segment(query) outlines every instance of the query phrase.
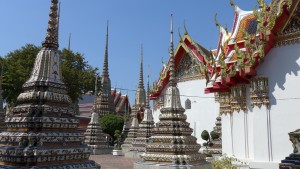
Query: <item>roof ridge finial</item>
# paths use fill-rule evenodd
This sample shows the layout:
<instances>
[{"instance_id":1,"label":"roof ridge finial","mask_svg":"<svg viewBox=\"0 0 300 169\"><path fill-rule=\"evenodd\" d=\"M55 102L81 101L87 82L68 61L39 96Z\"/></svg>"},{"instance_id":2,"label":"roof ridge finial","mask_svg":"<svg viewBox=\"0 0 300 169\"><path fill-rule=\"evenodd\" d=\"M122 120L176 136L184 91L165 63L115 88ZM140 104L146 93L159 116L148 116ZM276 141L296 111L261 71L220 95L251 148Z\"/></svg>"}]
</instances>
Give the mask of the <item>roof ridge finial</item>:
<instances>
[{"instance_id":1,"label":"roof ridge finial","mask_svg":"<svg viewBox=\"0 0 300 169\"><path fill-rule=\"evenodd\" d=\"M138 88L144 88L143 75L143 44L141 44L140 59L140 66L139 79L139 83Z\"/></svg>"},{"instance_id":2,"label":"roof ridge finial","mask_svg":"<svg viewBox=\"0 0 300 169\"><path fill-rule=\"evenodd\" d=\"M188 32L186 26L186 21L184 19L184 26L183 24L184 28L184 35L188 35Z\"/></svg>"},{"instance_id":3,"label":"roof ridge finial","mask_svg":"<svg viewBox=\"0 0 300 169\"><path fill-rule=\"evenodd\" d=\"M42 43L42 46L47 48L51 48L58 49L59 46L58 41L58 37L59 19L59 15L58 0L51 0L51 5L50 9L48 25L47 32L45 39Z\"/></svg>"},{"instance_id":4,"label":"roof ridge finial","mask_svg":"<svg viewBox=\"0 0 300 169\"><path fill-rule=\"evenodd\" d=\"M108 31L109 21L107 21L106 37L106 42L105 51L104 62L102 75L107 77L109 76L108 71Z\"/></svg>"},{"instance_id":5,"label":"roof ridge finial","mask_svg":"<svg viewBox=\"0 0 300 169\"><path fill-rule=\"evenodd\" d=\"M175 75L174 57L174 47L173 32L173 14L171 14L170 30L171 37L170 38L170 46L169 51L170 57L169 66L170 76L169 83L170 81L170 86L176 86Z\"/></svg>"}]
</instances>

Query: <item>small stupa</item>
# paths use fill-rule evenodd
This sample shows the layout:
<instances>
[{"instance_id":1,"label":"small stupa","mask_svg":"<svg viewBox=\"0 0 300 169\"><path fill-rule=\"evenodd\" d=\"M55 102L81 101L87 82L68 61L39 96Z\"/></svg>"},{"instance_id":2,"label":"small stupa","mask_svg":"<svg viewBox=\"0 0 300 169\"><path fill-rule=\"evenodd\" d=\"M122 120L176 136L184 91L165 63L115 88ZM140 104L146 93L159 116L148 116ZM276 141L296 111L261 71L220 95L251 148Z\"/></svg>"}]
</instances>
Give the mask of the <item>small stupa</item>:
<instances>
[{"instance_id":1,"label":"small stupa","mask_svg":"<svg viewBox=\"0 0 300 169\"><path fill-rule=\"evenodd\" d=\"M219 116L216 118L215 127L213 129L214 132L218 134L219 138L211 140L211 141L213 144L212 146L208 147L208 149L203 151L205 152L203 153L210 154L213 156L221 156L222 154L222 125L221 116Z\"/></svg>"},{"instance_id":2,"label":"small stupa","mask_svg":"<svg viewBox=\"0 0 300 169\"><path fill-rule=\"evenodd\" d=\"M151 136L148 144L146 144L146 151L142 156L141 154L142 161L138 161L134 163L134 169L161 169L178 168L201 169L206 169L211 168L211 165L205 161L205 156L198 152L201 146L196 142L197 138L191 135L193 131L189 126L189 122L186 122L187 116L184 114L185 110L181 105L179 89L177 87L177 83L175 79L174 52L173 36L173 32L172 15L171 16L171 34L170 57L168 68L170 73L169 84L168 89L167 87L165 97L164 107L160 109L161 113L159 117L159 121L153 131L153 135Z\"/></svg>"},{"instance_id":3,"label":"small stupa","mask_svg":"<svg viewBox=\"0 0 300 169\"><path fill-rule=\"evenodd\" d=\"M84 133L85 137L85 143L89 145L92 149L92 154L95 155L105 154L109 154L111 153L113 148L108 144L106 137L102 130L100 126L99 120L99 116L98 114L94 112L92 115L90 123L88 124L86 132Z\"/></svg>"},{"instance_id":4,"label":"small stupa","mask_svg":"<svg viewBox=\"0 0 300 169\"><path fill-rule=\"evenodd\" d=\"M132 144L134 140L137 136L137 134L139 127L138 120L135 115L132 121L131 126L129 130L128 134L124 141L124 142L121 147L122 149L122 153L124 154L128 152L132 146Z\"/></svg>"},{"instance_id":5,"label":"small stupa","mask_svg":"<svg viewBox=\"0 0 300 169\"><path fill-rule=\"evenodd\" d=\"M149 142L149 138L152 134L152 131L154 127L154 123L152 111L150 108L149 101L149 88L150 90L149 83L149 74L148 76L147 91L147 95L145 108L143 121L139 124L139 128L138 131L137 136L134 140L130 149L130 151L125 154L125 157L128 157L139 158L140 155L146 151L145 145Z\"/></svg>"},{"instance_id":6,"label":"small stupa","mask_svg":"<svg viewBox=\"0 0 300 169\"><path fill-rule=\"evenodd\" d=\"M35 61L33 69L30 77L23 85L23 92L17 98L17 102L16 107L11 107L9 115L5 120L8 129L0 134L0 168L9 169L68 169L99 169L100 166L89 158L91 150L84 142L84 136L77 131L79 124L79 120L75 116L74 110L70 106L71 100L67 93L67 89L62 80L62 74L60 58L58 51L58 25L59 19L58 4L58 0L51 0L51 4L47 32L45 40L42 44L42 48L37 55Z\"/></svg>"}]
</instances>

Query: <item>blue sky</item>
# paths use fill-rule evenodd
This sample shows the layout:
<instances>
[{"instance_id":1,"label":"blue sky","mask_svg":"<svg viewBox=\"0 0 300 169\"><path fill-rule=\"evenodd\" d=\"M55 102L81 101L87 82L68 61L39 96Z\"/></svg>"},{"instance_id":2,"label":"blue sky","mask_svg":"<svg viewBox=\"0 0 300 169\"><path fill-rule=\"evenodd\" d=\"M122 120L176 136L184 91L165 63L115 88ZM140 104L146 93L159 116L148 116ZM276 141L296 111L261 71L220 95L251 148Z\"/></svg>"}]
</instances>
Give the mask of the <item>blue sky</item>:
<instances>
[{"instance_id":1,"label":"blue sky","mask_svg":"<svg viewBox=\"0 0 300 169\"><path fill-rule=\"evenodd\" d=\"M72 34L71 45L71 49L84 55L89 64L102 70L105 42L106 21L109 20L109 71L113 87L129 89L137 89L139 72L140 44L144 45L144 69L145 85L148 69L148 65L150 65L150 83L158 79L159 72L162 67L161 61L163 56L165 62L168 60L170 14L174 14L175 47L178 43L178 28L180 28L182 35L184 19L189 33L195 41L208 49L212 49L216 48L218 39L218 29L214 23L214 15L218 12L218 20L223 26L227 25L230 31L233 23L234 8L230 6L229 0L138 0L61 0L61 14L59 38L60 48L68 47L68 38L70 33ZM40 45L44 38L46 32L49 10L50 0L0 0L0 56L5 56L8 52L19 48L27 43ZM242 10L252 10L257 3L256 0L235 0L235 2ZM135 91L128 91L131 102L134 100ZM121 93L126 94L124 89ZM272 0L265 0L269 3Z\"/></svg>"}]
</instances>

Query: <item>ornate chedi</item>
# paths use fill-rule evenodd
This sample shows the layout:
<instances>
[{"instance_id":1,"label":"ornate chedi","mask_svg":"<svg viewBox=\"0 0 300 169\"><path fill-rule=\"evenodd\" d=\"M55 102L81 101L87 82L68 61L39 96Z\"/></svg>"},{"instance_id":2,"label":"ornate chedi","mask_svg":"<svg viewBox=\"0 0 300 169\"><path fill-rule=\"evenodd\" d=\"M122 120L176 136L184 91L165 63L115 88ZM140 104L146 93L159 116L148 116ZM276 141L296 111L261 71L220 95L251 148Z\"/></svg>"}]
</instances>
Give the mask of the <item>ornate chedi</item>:
<instances>
[{"instance_id":1,"label":"ornate chedi","mask_svg":"<svg viewBox=\"0 0 300 169\"><path fill-rule=\"evenodd\" d=\"M168 68L170 69L170 73L169 86L166 91L164 107L160 109L161 113L159 117L159 121L156 126L153 130L153 134L150 138L149 144L146 144L146 153L140 156L144 161L139 161L134 164L134 169L147 168L197 168L211 168L210 164L205 162L205 156L198 152L201 146L196 142L197 138L191 135L193 131L189 126L189 122L186 122L187 116L184 114L185 110L181 105L179 89L177 87L177 83L175 79L174 52L173 37L173 33L172 14L171 16L171 37L170 58Z\"/></svg>"},{"instance_id":2,"label":"ornate chedi","mask_svg":"<svg viewBox=\"0 0 300 169\"><path fill-rule=\"evenodd\" d=\"M93 161L89 160L90 153L90 149L84 142L84 136L80 134L77 130L79 123L78 119L75 117L74 112L69 106L71 100L67 93L67 89L65 85L62 81L62 74L60 62L60 57L57 52L58 46L58 0L51 0L51 5L47 33L45 40L42 44L43 47L37 55L31 77L27 80L23 86L23 92L18 96L16 106L10 109L10 114L5 120L8 129L0 134L0 168L16 169L17 168L44 169L48 168L55 169L73 169L77 168L86 169L96 169L101 168Z\"/></svg>"},{"instance_id":3,"label":"ornate chedi","mask_svg":"<svg viewBox=\"0 0 300 169\"><path fill-rule=\"evenodd\" d=\"M4 110L3 107L3 100L2 91L3 93L2 84L2 80L3 82L2 76L2 72L3 68L1 71L0 84L0 132L4 131L6 129L5 120L5 115L6 115Z\"/></svg>"},{"instance_id":4,"label":"ornate chedi","mask_svg":"<svg viewBox=\"0 0 300 169\"><path fill-rule=\"evenodd\" d=\"M139 127L138 120L135 116L132 121L131 126L129 130L128 134L121 147L122 149L123 154L124 154L129 151L132 146L132 144L134 140L137 136L137 134Z\"/></svg>"},{"instance_id":5,"label":"ornate chedi","mask_svg":"<svg viewBox=\"0 0 300 169\"><path fill-rule=\"evenodd\" d=\"M214 144L212 146L208 147L208 149L203 151L207 154L211 154L213 156L221 156L222 154L222 123L221 116L217 116L215 124L217 125L213 128L213 131L219 135L219 138L215 139L213 139L210 141Z\"/></svg>"},{"instance_id":6,"label":"ornate chedi","mask_svg":"<svg viewBox=\"0 0 300 169\"><path fill-rule=\"evenodd\" d=\"M108 26L107 24L106 40L106 44L105 51L103 68L102 75L101 83L102 85L102 89L101 93L97 96L96 97L93 107L93 112L96 112L101 117L104 115L115 112L114 102L113 97L111 94L111 82L109 77L108 66Z\"/></svg>"},{"instance_id":7,"label":"ornate chedi","mask_svg":"<svg viewBox=\"0 0 300 169\"><path fill-rule=\"evenodd\" d=\"M135 102L133 106L133 110L132 110L135 115L136 113L139 123L143 120L143 118L146 102L146 94L144 86L143 75L143 46L141 46L140 63L139 79L138 86L136 92L135 98Z\"/></svg>"},{"instance_id":8,"label":"ornate chedi","mask_svg":"<svg viewBox=\"0 0 300 169\"><path fill-rule=\"evenodd\" d=\"M84 133L85 137L85 143L89 145L92 149L92 154L95 155L103 154L107 154L111 153L112 149L112 147L110 147L106 141L106 139L105 135L102 130L100 126L99 120L99 116L98 114L94 112L92 115L90 123L88 124L86 132Z\"/></svg>"},{"instance_id":9,"label":"ornate chedi","mask_svg":"<svg viewBox=\"0 0 300 169\"><path fill-rule=\"evenodd\" d=\"M145 108L143 121L139 124L139 128L137 133L137 137L134 140L130 149L130 151L125 154L125 157L133 157L138 158L140 154L146 151L145 145L149 142L149 138L152 134L152 131L154 127L154 122L153 118L152 111L150 108L149 101L149 76L148 74L147 93L148 91L147 95Z\"/></svg>"}]
</instances>

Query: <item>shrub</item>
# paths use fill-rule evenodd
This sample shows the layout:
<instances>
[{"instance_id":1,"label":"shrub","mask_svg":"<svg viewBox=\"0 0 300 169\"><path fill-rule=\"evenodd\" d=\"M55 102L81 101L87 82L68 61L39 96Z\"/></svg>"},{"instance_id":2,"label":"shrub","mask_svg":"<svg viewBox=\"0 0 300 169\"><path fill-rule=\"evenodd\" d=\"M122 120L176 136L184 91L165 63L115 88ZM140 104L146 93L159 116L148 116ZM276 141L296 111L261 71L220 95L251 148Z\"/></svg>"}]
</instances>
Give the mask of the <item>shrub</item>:
<instances>
[{"instance_id":1,"label":"shrub","mask_svg":"<svg viewBox=\"0 0 300 169\"><path fill-rule=\"evenodd\" d=\"M208 132L209 131L206 130L202 131L201 136L202 139L208 141L210 137Z\"/></svg>"},{"instance_id":2,"label":"shrub","mask_svg":"<svg viewBox=\"0 0 300 169\"><path fill-rule=\"evenodd\" d=\"M213 141L214 140L219 139L219 137L220 137L218 133L214 131L212 131L211 130L210 135Z\"/></svg>"}]
</instances>

